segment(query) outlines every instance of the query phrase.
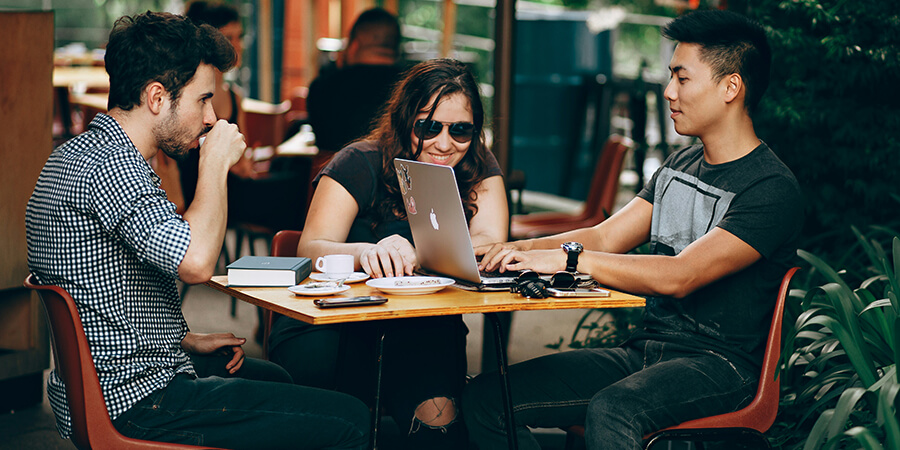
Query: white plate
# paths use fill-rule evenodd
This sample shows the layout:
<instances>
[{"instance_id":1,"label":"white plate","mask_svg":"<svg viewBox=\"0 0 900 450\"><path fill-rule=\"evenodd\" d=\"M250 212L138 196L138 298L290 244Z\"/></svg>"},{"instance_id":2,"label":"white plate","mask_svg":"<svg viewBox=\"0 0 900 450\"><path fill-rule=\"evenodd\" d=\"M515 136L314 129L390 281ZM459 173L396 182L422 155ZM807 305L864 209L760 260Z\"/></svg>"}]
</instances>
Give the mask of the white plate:
<instances>
[{"instance_id":1,"label":"white plate","mask_svg":"<svg viewBox=\"0 0 900 450\"><path fill-rule=\"evenodd\" d=\"M359 282L365 280L369 278L368 274L364 272L353 272L343 283L354 283ZM309 278L316 281L335 281L340 279L340 278L328 275L324 273L318 272L314 272L309 275Z\"/></svg>"},{"instance_id":2,"label":"white plate","mask_svg":"<svg viewBox=\"0 0 900 450\"><path fill-rule=\"evenodd\" d=\"M374 288L388 294L403 295L415 295L433 293L441 290L455 283L452 279L440 277L409 276L405 277L395 277L375 278L367 281L366 285Z\"/></svg>"},{"instance_id":3,"label":"white plate","mask_svg":"<svg viewBox=\"0 0 900 450\"><path fill-rule=\"evenodd\" d=\"M287 289L296 295L311 296L318 296L338 294L346 291L352 288L348 285L336 286L327 286L319 287L315 286L311 287L307 285L295 285Z\"/></svg>"}]
</instances>

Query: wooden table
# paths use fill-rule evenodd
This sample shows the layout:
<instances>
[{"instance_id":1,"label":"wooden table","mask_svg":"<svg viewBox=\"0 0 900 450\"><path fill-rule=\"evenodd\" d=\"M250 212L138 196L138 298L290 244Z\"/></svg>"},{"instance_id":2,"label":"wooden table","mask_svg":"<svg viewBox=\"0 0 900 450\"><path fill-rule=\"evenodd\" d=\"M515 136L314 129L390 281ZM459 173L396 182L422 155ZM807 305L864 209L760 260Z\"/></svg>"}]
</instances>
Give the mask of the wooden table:
<instances>
[{"instance_id":1,"label":"wooden table","mask_svg":"<svg viewBox=\"0 0 900 450\"><path fill-rule=\"evenodd\" d=\"M109 90L109 78L104 66L58 66L53 69L52 80L56 105L63 128L63 137L67 138L75 135L72 126L72 105L75 101L70 96L84 95L87 90L102 91ZM94 102L98 104L102 102L102 111L106 110L105 99L86 97L86 101ZM98 94L104 96L108 94Z\"/></svg>"},{"instance_id":2,"label":"wooden table","mask_svg":"<svg viewBox=\"0 0 900 450\"><path fill-rule=\"evenodd\" d=\"M101 66L60 66L54 67L53 74L53 87L79 88L82 92L88 88L99 88L101 89L109 87L109 78L105 68Z\"/></svg>"},{"instance_id":3,"label":"wooden table","mask_svg":"<svg viewBox=\"0 0 900 450\"><path fill-rule=\"evenodd\" d=\"M510 449L517 449L517 442L508 375L508 366L498 313L511 311L569 309L640 307L645 306L645 299L634 295L612 290L609 297L530 299L508 292L484 292L470 291L451 286L433 294L421 295L388 295L361 283L351 284L351 289L338 296L348 296L382 295L390 300L382 305L320 309L311 304L314 297L298 297L285 288L251 287L228 287L226 276L215 276L205 284L231 296L272 311L311 324L330 324L419 317L481 313L486 315L493 325L495 330L498 367L501 378L502 393L507 417L507 430ZM381 360L383 333L377 347L378 356L374 412L380 408ZM378 414L373 412L372 447L377 448Z\"/></svg>"}]
</instances>

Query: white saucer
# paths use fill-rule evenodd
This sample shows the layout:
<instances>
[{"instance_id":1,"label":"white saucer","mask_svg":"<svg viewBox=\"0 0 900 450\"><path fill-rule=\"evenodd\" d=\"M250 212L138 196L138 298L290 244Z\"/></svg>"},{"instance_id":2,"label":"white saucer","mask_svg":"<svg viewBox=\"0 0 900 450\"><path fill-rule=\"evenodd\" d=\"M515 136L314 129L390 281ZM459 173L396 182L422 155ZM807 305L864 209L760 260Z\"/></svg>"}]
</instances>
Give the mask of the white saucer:
<instances>
[{"instance_id":1,"label":"white saucer","mask_svg":"<svg viewBox=\"0 0 900 450\"><path fill-rule=\"evenodd\" d=\"M336 277L319 272L314 272L309 275L310 279L317 281L336 281L340 279L339 277ZM369 278L368 274L364 272L353 272L343 283L354 283L359 282L365 280Z\"/></svg>"},{"instance_id":2,"label":"white saucer","mask_svg":"<svg viewBox=\"0 0 900 450\"><path fill-rule=\"evenodd\" d=\"M427 294L439 291L455 283L455 281L449 278L437 277L413 276L405 277L389 277L372 279L367 281L366 285L388 294L401 295L416 295Z\"/></svg>"},{"instance_id":3,"label":"white saucer","mask_svg":"<svg viewBox=\"0 0 900 450\"><path fill-rule=\"evenodd\" d=\"M336 286L312 287L308 287L307 285L295 285L287 289L296 295L311 296L318 296L338 294L346 291L352 288L348 285Z\"/></svg>"}]
</instances>

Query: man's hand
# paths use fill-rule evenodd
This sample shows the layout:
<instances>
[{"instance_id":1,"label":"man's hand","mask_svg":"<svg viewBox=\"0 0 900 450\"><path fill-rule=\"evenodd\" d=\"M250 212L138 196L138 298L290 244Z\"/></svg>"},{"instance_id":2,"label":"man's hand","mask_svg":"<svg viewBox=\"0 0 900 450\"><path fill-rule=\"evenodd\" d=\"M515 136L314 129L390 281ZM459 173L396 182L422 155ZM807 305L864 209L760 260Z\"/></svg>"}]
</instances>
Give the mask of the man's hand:
<instances>
[{"instance_id":1,"label":"man's hand","mask_svg":"<svg viewBox=\"0 0 900 450\"><path fill-rule=\"evenodd\" d=\"M474 248L475 257L482 256L478 265L479 271L494 271L498 270L502 272L507 270L506 266L512 259L508 256L513 252L529 250L531 247L525 244L529 241L517 241L513 242L497 243L478 246Z\"/></svg>"},{"instance_id":2,"label":"man's hand","mask_svg":"<svg viewBox=\"0 0 900 450\"><path fill-rule=\"evenodd\" d=\"M488 271L499 270L500 272L526 270L532 270L539 273L550 274L565 270L566 264L566 254L561 250L538 250L522 251L506 248L495 256L496 265L490 265L486 266Z\"/></svg>"},{"instance_id":3,"label":"man's hand","mask_svg":"<svg viewBox=\"0 0 900 450\"><path fill-rule=\"evenodd\" d=\"M360 264L364 271L374 278L412 275L417 262L415 250L409 241L398 235L391 235L381 240L376 244L364 250L359 256Z\"/></svg>"},{"instance_id":4,"label":"man's hand","mask_svg":"<svg viewBox=\"0 0 900 450\"><path fill-rule=\"evenodd\" d=\"M200 153L202 159L205 156L210 157L209 161L223 161L227 163L226 169L230 168L240 161L247 147L244 137L239 131L237 125L228 122L224 120L219 119L207 135L205 140L201 146Z\"/></svg>"},{"instance_id":5,"label":"man's hand","mask_svg":"<svg viewBox=\"0 0 900 450\"><path fill-rule=\"evenodd\" d=\"M181 343L182 348L189 353L201 355L215 354L228 355L234 353L233 357L226 365L226 370L233 374L239 370L244 360L244 352L241 346L246 342L246 338L237 338L231 333L204 334L190 333L189 331Z\"/></svg>"}]
</instances>

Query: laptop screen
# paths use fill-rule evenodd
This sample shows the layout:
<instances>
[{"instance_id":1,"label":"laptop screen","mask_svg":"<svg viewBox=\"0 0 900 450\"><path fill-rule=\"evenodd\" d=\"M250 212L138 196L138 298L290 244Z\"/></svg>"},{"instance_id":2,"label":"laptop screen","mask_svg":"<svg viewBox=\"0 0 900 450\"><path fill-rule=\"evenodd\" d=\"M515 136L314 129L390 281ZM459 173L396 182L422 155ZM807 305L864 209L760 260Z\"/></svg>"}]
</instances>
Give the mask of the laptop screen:
<instances>
[{"instance_id":1,"label":"laptop screen","mask_svg":"<svg viewBox=\"0 0 900 450\"><path fill-rule=\"evenodd\" d=\"M454 172L452 167L396 158L394 163L415 245L418 261L423 269L473 283L481 283L480 277Z\"/></svg>"}]
</instances>

